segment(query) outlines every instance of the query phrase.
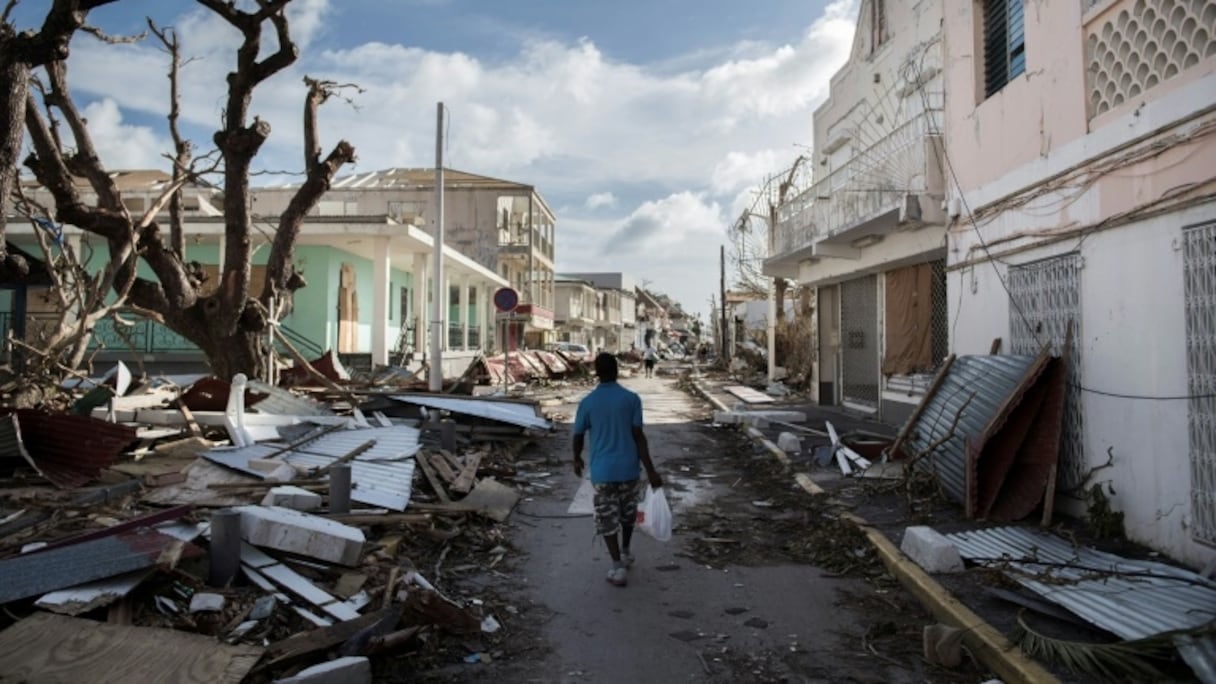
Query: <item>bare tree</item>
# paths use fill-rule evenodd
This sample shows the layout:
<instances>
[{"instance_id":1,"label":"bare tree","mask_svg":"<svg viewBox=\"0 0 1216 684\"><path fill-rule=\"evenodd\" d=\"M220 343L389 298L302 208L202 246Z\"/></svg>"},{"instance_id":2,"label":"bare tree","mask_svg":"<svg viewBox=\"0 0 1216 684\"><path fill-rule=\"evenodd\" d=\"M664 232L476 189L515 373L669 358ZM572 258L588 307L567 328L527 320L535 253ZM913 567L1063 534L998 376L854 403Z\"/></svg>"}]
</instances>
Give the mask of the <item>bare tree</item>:
<instances>
[{"instance_id":1,"label":"bare tree","mask_svg":"<svg viewBox=\"0 0 1216 684\"><path fill-rule=\"evenodd\" d=\"M758 191L753 205L743 211L732 227L731 261L735 268L736 285L741 291L757 295L766 295L769 287L768 278L762 271L763 261L773 255L772 239L777 222L778 212L797 185L798 174L806 160L805 155L799 155L789 168L782 171L780 175L768 178ZM784 320L784 299L790 284L785 278L774 278L774 286L778 321Z\"/></svg>"},{"instance_id":2,"label":"bare tree","mask_svg":"<svg viewBox=\"0 0 1216 684\"><path fill-rule=\"evenodd\" d=\"M343 139L323 158L316 125L317 109L343 85L305 78L304 119L304 181L275 226L262 292L250 291L253 232L250 179L252 163L270 133L270 123L250 114L252 94L261 83L295 63L299 52L291 37L285 9L292 0L257 0L256 10L244 11L228 0L196 0L240 32L243 39L227 79L228 91L220 128L214 134L222 176L225 235L223 265L216 289L204 288L207 277L200 264L185 261L180 189L203 173L192 158L192 146L182 138L177 126L180 47L173 31L149 25L171 57L171 106L169 123L175 144L172 181L157 201L140 216L132 216L122 202L120 192L97 155L84 120L74 104L68 86L66 61L70 39L83 25L86 10L114 0L55 0L36 42L29 34L16 34L5 19L0 40L4 49L3 77L18 85L28 84L30 68L43 66L48 84L42 97L48 113L41 112L27 86L21 103L5 102L6 109L23 119L34 152L24 162L53 199L56 219L102 239L109 261L95 279L105 293L113 292L128 306L190 340L206 354L214 373L226 378L238 372L263 377L267 355L264 348L267 326L289 308L292 294L306 284L293 259L303 218L325 193L339 169L354 160L354 148ZM52 115L60 116L73 136L74 148L59 140ZM276 50L260 58L263 32L269 26L277 42ZM170 235L167 244L156 217L169 205ZM31 56L23 62L10 56L10 44L21 46L31 43L49 46L38 52L27 46L13 54ZM96 197L95 205L85 204L80 188L81 177ZM141 259L155 278L139 277L135 271ZM10 160L0 157L10 181L17 173ZM0 209L6 209L9 186L3 186ZM86 316L83 325L90 330L95 321Z\"/></svg>"}]
</instances>

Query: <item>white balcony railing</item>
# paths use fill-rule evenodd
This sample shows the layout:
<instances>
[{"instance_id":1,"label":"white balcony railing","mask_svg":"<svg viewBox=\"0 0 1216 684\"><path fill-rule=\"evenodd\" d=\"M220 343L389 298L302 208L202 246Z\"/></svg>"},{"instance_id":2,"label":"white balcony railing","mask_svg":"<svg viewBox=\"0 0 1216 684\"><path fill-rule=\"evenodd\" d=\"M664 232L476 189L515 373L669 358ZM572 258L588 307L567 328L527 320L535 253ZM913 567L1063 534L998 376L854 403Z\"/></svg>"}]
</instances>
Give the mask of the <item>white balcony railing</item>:
<instances>
[{"instance_id":1,"label":"white balcony railing","mask_svg":"<svg viewBox=\"0 0 1216 684\"><path fill-rule=\"evenodd\" d=\"M939 189L929 187L929 161L935 147L934 137L941 127L940 110L932 110L908 120L863 150L843 165L815 182L807 189L779 207L771 254L774 258L801 249L874 218L898 206L905 194L926 192Z\"/></svg>"}]
</instances>

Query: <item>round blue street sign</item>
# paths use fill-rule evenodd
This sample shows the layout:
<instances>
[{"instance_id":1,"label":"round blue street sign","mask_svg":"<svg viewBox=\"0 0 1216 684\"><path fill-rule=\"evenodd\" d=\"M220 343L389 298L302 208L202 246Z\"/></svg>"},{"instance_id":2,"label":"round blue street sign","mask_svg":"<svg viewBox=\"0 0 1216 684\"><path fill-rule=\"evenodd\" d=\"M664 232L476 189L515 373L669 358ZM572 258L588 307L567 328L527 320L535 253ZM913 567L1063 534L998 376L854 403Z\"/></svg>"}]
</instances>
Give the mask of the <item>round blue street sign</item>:
<instances>
[{"instance_id":1,"label":"round blue street sign","mask_svg":"<svg viewBox=\"0 0 1216 684\"><path fill-rule=\"evenodd\" d=\"M500 312L508 312L512 311L517 307L519 299L518 294L515 290L509 287L501 287L494 292L493 299L494 305Z\"/></svg>"}]
</instances>

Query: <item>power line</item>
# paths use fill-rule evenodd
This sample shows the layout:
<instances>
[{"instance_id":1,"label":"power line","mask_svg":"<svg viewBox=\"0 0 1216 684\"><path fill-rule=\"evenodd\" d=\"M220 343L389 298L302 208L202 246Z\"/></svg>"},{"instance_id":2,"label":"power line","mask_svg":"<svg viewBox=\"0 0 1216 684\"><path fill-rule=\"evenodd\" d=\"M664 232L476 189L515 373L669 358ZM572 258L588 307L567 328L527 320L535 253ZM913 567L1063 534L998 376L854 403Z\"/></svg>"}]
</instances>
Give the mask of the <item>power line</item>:
<instances>
[{"instance_id":1,"label":"power line","mask_svg":"<svg viewBox=\"0 0 1216 684\"><path fill-rule=\"evenodd\" d=\"M935 144L941 155L970 225L1002 288L1007 294L1010 302L1026 329L1038 340L1037 332L1011 290L998 265L1001 261L993 254L978 225L975 214L969 204L943 141L943 135L932 116L927 116L928 125L935 138ZM1216 393L1160 396L1115 392L1088 387L1081 384L1068 382L1068 386L1090 394L1115 398L1142 401L1173 401L1216 398ZM1137 160L1137 153L1101 165L1109 172ZM925 114L931 112L927 93L923 87L918 88ZM956 332L963 299L962 284L962 271L960 271L960 293L954 328ZM1095 230L1083 231L1074 251L1078 249ZM1072 203L1095 180L1083 185L1068 202ZM926 48L921 54L919 67L923 67L925 57L928 52ZM912 62L911 58L905 65L905 72ZM1161 150L1151 149L1157 156Z\"/></svg>"}]
</instances>

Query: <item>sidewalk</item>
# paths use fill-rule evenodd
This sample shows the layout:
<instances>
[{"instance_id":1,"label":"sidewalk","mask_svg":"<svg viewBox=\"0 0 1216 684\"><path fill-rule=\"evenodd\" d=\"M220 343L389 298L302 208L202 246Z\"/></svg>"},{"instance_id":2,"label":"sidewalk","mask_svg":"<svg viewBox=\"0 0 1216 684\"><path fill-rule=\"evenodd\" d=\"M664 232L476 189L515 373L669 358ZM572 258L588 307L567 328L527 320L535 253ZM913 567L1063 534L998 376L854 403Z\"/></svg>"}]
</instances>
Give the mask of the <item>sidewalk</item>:
<instances>
[{"instance_id":1,"label":"sidewalk","mask_svg":"<svg viewBox=\"0 0 1216 684\"><path fill-rule=\"evenodd\" d=\"M1057 678L1039 663L1027 657L999 631L978 615L904 554L890 538L863 518L842 510L842 517L854 523L873 545L890 573L921 602L924 607L942 623L966 630L965 641L976 657L1007 683L1058 682ZM764 429L744 427L747 433L790 470L797 484L813 496L828 496L823 484L841 479L840 471L816 468L809 457L788 454L775 444L778 433L789 430L778 424ZM802 426L819 429L829 420L840 433L858 431L895 436L894 428L840 409L795 402L777 402L771 405L751 404L748 410L794 410L806 413L808 420ZM742 402L723 388L737 383L711 379L694 371L690 378L695 389L719 411L729 411ZM813 447L830 443L830 439L803 433L802 438L802 454L813 454Z\"/></svg>"}]
</instances>

